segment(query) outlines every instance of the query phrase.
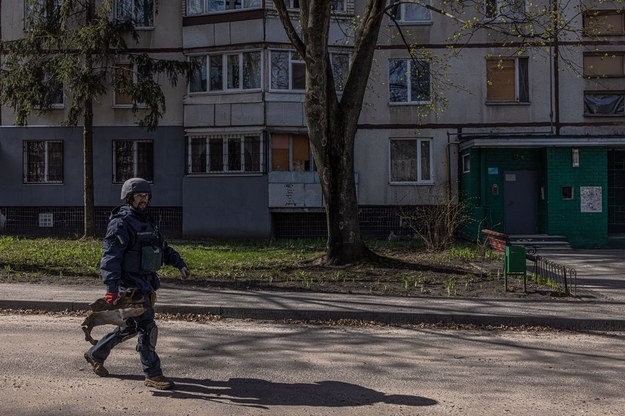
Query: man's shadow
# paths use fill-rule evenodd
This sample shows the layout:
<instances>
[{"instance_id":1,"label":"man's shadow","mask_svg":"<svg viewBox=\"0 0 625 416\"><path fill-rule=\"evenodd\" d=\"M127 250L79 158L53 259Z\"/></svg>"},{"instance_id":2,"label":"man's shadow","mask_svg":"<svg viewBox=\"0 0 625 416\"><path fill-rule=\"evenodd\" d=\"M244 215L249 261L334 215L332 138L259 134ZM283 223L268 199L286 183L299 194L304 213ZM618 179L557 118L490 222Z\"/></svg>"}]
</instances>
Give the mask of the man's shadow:
<instances>
[{"instance_id":1,"label":"man's shadow","mask_svg":"<svg viewBox=\"0 0 625 416\"><path fill-rule=\"evenodd\" d=\"M357 385L338 381L325 381L306 383L277 383L259 379L239 378L233 378L227 381L215 381L208 379L172 378L176 385L175 389L170 391L153 391L153 395L182 399L208 400L228 404L265 408L269 406L303 406L326 407L343 407L360 406L378 403L412 406L431 406L437 404L436 400L418 396L402 395L390 395ZM132 376L117 376L124 379L132 378Z\"/></svg>"}]
</instances>

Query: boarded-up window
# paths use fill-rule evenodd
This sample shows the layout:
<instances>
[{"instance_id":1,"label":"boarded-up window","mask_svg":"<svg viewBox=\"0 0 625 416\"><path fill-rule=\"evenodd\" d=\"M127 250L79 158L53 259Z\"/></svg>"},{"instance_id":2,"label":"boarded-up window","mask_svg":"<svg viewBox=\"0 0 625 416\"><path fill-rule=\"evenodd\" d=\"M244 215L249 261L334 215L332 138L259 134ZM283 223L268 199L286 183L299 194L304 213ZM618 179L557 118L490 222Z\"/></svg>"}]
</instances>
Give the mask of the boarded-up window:
<instances>
[{"instance_id":1,"label":"boarded-up window","mask_svg":"<svg viewBox=\"0 0 625 416\"><path fill-rule=\"evenodd\" d=\"M585 14L584 19L584 34L587 36L614 35L625 35L625 13L613 10L615 11L590 11Z\"/></svg>"},{"instance_id":2,"label":"boarded-up window","mask_svg":"<svg viewBox=\"0 0 625 416\"><path fill-rule=\"evenodd\" d=\"M272 158L272 171L289 171L289 135L272 135L272 150L271 154Z\"/></svg>"},{"instance_id":3,"label":"boarded-up window","mask_svg":"<svg viewBox=\"0 0 625 416\"><path fill-rule=\"evenodd\" d=\"M487 101L494 102L529 102L528 58L518 58L514 59L487 59Z\"/></svg>"},{"instance_id":4,"label":"boarded-up window","mask_svg":"<svg viewBox=\"0 0 625 416\"><path fill-rule=\"evenodd\" d=\"M133 82L133 64L117 64L115 68L116 85L115 98L115 105L133 105L133 97L129 94L125 94L120 92L126 87Z\"/></svg>"},{"instance_id":5,"label":"boarded-up window","mask_svg":"<svg viewBox=\"0 0 625 416\"><path fill-rule=\"evenodd\" d=\"M293 138L293 171L304 171L309 170L310 164L310 159L309 144L308 137L303 135L294 135Z\"/></svg>"},{"instance_id":6,"label":"boarded-up window","mask_svg":"<svg viewBox=\"0 0 625 416\"><path fill-rule=\"evenodd\" d=\"M272 171L288 171L301 172L314 170L314 165L311 158L309 139L307 135L289 134L273 134L271 139L272 143L271 147L272 167Z\"/></svg>"},{"instance_id":7,"label":"boarded-up window","mask_svg":"<svg viewBox=\"0 0 625 416\"><path fill-rule=\"evenodd\" d=\"M589 76L624 76L625 60L625 56L621 53L617 54L608 53L600 55L584 55L584 75Z\"/></svg>"}]
</instances>

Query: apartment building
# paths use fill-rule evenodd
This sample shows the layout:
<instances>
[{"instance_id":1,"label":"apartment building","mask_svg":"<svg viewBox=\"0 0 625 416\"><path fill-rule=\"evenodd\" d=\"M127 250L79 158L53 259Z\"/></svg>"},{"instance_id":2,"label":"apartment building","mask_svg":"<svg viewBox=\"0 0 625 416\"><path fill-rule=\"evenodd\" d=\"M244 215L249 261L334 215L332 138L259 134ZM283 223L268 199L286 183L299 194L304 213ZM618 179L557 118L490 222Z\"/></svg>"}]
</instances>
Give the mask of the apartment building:
<instances>
[{"instance_id":1,"label":"apartment building","mask_svg":"<svg viewBox=\"0 0 625 416\"><path fill-rule=\"evenodd\" d=\"M450 38L462 23L415 4L398 4L383 25L356 138L355 163L361 226L365 235L381 237L404 232L402 217L411 206L442 204L459 190L475 221L465 229L465 237L474 238L478 228L493 228L513 234L560 234L579 246L604 246L625 227L625 205L618 197L625 166L623 91L623 14L616 6L570 17L578 27L599 27L580 41L564 38L531 48L512 48L509 36L488 30L477 31L468 43ZM135 47L156 56L196 60L201 67L189 84L166 88L167 112L154 133L138 127L129 102L112 91L98 103L94 130L96 211L99 227L103 227L108 210L119 203L120 184L128 177L141 175L153 183L153 211L168 234L202 237L266 238L271 237L323 236L325 230L322 192L308 141L303 103L304 65L288 41L271 0L196 0L159 2L157 11L148 6L153 2L124 0L140 24L141 43ZM14 113L3 107L0 134L0 227L5 232L78 232L82 223L82 129L59 126L66 113L60 95L57 109L44 116L31 116L26 127L14 127ZM349 68L354 18L365 8L362 0L334 0L334 17L330 35L332 68L339 91ZM7 40L24 35L24 2L2 2L2 37ZM466 15L509 27L511 10L496 0L489 0ZM288 3L295 19L300 4L295 0ZM411 57L406 42L417 46L417 57ZM518 7L531 7L520 0Z\"/></svg>"}]
</instances>

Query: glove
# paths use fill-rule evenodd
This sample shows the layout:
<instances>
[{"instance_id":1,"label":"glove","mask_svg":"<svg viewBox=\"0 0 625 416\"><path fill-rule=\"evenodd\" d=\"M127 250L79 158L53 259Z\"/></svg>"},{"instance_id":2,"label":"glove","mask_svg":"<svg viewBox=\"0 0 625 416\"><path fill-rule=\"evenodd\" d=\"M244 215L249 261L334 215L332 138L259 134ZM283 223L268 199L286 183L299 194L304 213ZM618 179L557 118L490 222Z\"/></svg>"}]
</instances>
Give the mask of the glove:
<instances>
[{"instance_id":1,"label":"glove","mask_svg":"<svg viewBox=\"0 0 625 416\"><path fill-rule=\"evenodd\" d=\"M105 300L110 304L114 304L115 300L118 298L119 294L118 292L107 292L104 297Z\"/></svg>"},{"instance_id":2,"label":"glove","mask_svg":"<svg viewBox=\"0 0 625 416\"><path fill-rule=\"evenodd\" d=\"M180 274L183 279L191 276L191 274L188 268L186 266L179 269L180 273Z\"/></svg>"}]
</instances>

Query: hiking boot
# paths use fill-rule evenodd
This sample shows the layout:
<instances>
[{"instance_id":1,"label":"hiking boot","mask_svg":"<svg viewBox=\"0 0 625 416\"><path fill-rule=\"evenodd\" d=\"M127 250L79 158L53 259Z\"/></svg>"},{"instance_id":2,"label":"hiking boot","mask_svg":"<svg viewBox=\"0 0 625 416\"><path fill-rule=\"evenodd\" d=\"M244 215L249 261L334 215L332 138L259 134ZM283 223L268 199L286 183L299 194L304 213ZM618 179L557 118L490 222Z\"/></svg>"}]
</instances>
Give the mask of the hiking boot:
<instances>
[{"instance_id":1,"label":"hiking boot","mask_svg":"<svg viewBox=\"0 0 625 416\"><path fill-rule=\"evenodd\" d=\"M108 370L104 367L102 362L97 361L92 357L90 355L87 351L84 355L84 357L89 364L91 364L94 373L100 377L107 377L109 374Z\"/></svg>"},{"instance_id":2,"label":"hiking boot","mask_svg":"<svg viewBox=\"0 0 625 416\"><path fill-rule=\"evenodd\" d=\"M162 375L157 375L159 376L147 377L145 379L144 384L149 387L155 388L161 390L167 390L172 389L175 385L173 381Z\"/></svg>"}]
</instances>

